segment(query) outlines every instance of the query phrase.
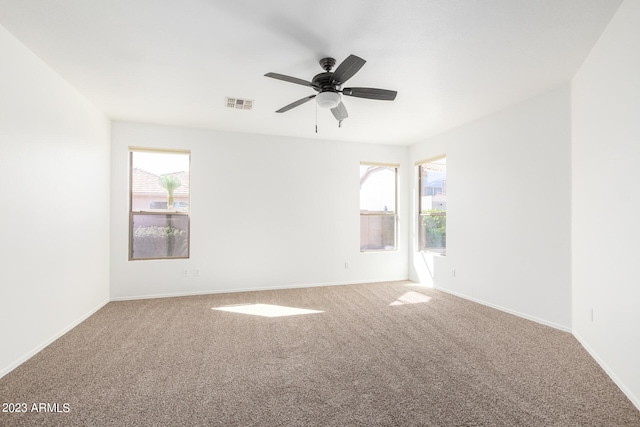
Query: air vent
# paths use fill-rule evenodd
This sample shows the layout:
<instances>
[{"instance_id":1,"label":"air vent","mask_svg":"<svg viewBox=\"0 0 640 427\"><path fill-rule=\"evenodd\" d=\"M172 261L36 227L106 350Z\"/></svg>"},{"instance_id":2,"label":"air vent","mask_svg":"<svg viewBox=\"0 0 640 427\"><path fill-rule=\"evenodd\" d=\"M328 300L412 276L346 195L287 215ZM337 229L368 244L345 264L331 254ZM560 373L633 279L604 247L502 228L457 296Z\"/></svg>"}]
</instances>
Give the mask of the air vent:
<instances>
[{"instance_id":1,"label":"air vent","mask_svg":"<svg viewBox=\"0 0 640 427\"><path fill-rule=\"evenodd\" d=\"M230 108L242 110L251 110L253 106L253 100L226 97L226 104L227 108Z\"/></svg>"}]
</instances>

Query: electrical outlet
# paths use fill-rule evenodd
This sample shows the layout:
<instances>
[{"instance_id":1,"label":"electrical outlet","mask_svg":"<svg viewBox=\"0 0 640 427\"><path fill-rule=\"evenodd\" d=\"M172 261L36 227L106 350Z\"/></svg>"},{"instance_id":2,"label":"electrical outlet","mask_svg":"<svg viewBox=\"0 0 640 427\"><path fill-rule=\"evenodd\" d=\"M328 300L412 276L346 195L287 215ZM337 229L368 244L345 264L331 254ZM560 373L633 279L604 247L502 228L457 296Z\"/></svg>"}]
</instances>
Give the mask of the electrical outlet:
<instances>
[{"instance_id":1,"label":"electrical outlet","mask_svg":"<svg viewBox=\"0 0 640 427\"><path fill-rule=\"evenodd\" d=\"M344 269L349 269L350 267L350 263L349 261L345 261L344 267L346 268Z\"/></svg>"},{"instance_id":2,"label":"electrical outlet","mask_svg":"<svg viewBox=\"0 0 640 427\"><path fill-rule=\"evenodd\" d=\"M188 269L184 269L183 272L183 277L188 277Z\"/></svg>"}]
</instances>

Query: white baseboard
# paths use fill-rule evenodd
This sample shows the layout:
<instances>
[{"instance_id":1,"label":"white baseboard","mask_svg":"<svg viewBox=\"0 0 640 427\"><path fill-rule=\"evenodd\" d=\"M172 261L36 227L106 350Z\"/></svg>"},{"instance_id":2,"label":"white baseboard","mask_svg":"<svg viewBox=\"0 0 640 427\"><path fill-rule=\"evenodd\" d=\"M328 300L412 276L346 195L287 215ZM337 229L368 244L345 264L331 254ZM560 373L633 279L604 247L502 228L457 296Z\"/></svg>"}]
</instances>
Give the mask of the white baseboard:
<instances>
[{"instance_id":1,"label":"white baseboard","mask_svg":"<svg viewBox=\"0 0 640 427\"><path fill-rule=\"evenodd\" d=\"M614 372L595 351L594 349L590 347L586 341L577 333L573 332L574 336L583 347L600 366L605 372L627 397L636 407L640 411L640 397L634 395L628 388L620 379Z\"/></svg>"},{"instance_id":2,"label":"white baseboard","mask_svg":"<svg viewBox=\"0 0 640 427\"><path fill-rule=\"evenodd\" d=\"M493 308L507 313L551 327L560 330L571 333L572 329L569 327L552 322L532 316L510 309L500 306L462 294L446 289L435 287L434 289L459 297L473 302Z\"/></svg>"},{"instance_id":3,"label":"white baseboard","mask_svg":"<svg viewBox=\"0 0 640 427\"><path fill-rule=\"evenodd\" d=\"M79 318L68 325L48 339L6 367L2 368L0 371L0 378L1 378L38 353L46 347L88 318L106 305L110 301L106 300L94 308L90 310Z\"/></svg>"},{"instance_id":4,"label":"white baseboard","mask_svg":"<svg viewBox=\"0 0 640 427\"><path fill-rule=\"evenodd\" d=\"M300 284L296 284L280 286L251 287L243 288L232 288L214 289L191 292L156 294L141 295L118 297L112 297L110 301L123 301L147 299L164 298L202 295L228 293L248 292L284 289L293 289L317 287L363 284L370 283L377 283L403 281L410 281L406 277L399 279L386 279L382 280L331 282L325 283Z\"/></svg>"}]
</instances>

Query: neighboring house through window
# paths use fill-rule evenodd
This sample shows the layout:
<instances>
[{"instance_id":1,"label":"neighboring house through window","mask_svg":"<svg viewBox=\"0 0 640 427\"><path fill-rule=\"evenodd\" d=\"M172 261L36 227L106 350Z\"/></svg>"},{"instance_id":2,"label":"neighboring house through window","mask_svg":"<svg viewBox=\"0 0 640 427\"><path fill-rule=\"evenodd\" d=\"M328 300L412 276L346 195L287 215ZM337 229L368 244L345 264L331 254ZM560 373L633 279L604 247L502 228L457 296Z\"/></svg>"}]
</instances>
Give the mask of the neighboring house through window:
<instances>
[{"instance_id":1,"label":"neighboring house through window","mask_svg":"<svg viewBox=\"0 0 640 427\"><path fill-rule=\"evenodd\" d=\"M130 221L129 260L148 259L189 258L189 242L190 152L183 150L158 150L143 148L130 148Z\"/></svg>"},{"instance_id":2,"label":"neighboring house through window","mask_svg":"<svg viewBox=\"0 0 640 427\"><path fill-rule=\"evenodd\" d=\"M444 254L446 253L446 197L447 193L446 176L446 158L442 157L431 161L422 162L417 165L419 169L419 200L418 213L419 247L421 251L429 251Z\"/></svg>"},{"instance_id":3,"label":"neighboring house through window","mask_svg":"<svg viewBox=\"0 0 640 427\"><path fill-rule=\"evenodd\" d=\"M398 165L393 165L362 163L360 167L360 247L361 251L384 251L395 250L397 246L397 177Z\"/></svg>"}]
</instances>

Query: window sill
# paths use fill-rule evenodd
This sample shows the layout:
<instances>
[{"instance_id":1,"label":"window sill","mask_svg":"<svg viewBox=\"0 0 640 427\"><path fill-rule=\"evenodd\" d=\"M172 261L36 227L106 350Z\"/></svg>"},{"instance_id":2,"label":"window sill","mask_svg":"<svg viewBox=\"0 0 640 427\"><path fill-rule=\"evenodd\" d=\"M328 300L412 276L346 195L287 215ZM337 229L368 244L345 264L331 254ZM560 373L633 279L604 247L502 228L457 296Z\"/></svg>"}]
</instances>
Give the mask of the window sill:
<instances>
[{"instance_id":1,"label":"window sill","mask_svg":"<svg viewBox=\"0 0 640 427\"><path fill-rule=\"evenodd\" d=\"M446 252L440 252L425 250L421 250L417 252L437 257L446 257Z\"/></svg>"}]
</instances>

